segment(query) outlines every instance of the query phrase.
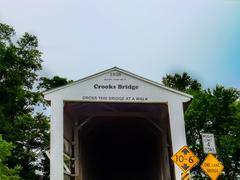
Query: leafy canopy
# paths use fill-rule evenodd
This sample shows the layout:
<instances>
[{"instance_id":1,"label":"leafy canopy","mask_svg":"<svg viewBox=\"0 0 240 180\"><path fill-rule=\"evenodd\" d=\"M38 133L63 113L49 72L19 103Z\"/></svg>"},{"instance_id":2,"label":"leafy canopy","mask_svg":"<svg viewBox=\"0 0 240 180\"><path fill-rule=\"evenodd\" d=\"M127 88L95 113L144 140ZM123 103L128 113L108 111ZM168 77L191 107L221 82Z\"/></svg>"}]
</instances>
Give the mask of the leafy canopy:
<instances>
[{"instance_id":1,"label":"leafy canopy","mask_svg":"<svg viewBox=\"0 0 240 180\"><path fill-rule=\"evenodd\" d=\"M179 74L177 73L173 75L167 74L165 78L164 76L162 79L163 84L166 86L176 89L180 91L196 90L200 90L201 89L201 85L197 80L193 79L185 72L181 74Z\"/></svg>"},{"instance_id":2,"label":"leafy canopy","mask_svg":"<svg viewBox=\"0 0 240 180\"><path fill-rule=\"evenodd\" d=\"M37 71L41 70L41 53L38 49L38 41L36 36L26 33L16 41L16 38L14 29L6 24L0 23L0 132L5 140L13 143L15 148L12 151L12 155L7 157L6 162L10 168L14 168L17 165L21 165L22 169L20 171L20 177L25 180L30 180L39 179L38 171L42 171L43 167L42 163L44 159L42 153L48 148L49 142L49 124L48 119L43 113L34 113L34 107L39 104L44 102L41 92L33 91L33 85L37 82L38 78Z\"/></svg>"},{"instance_id":3,"label":"leafy canopy","mask_svg":"<svg viewBox=\"0 0 240 180\"><path fill-rule=\"evenodd\" d=\"M21 178L18 176L19 170L22 168L19 166L17 166L13 168L12 169L8 167L5 163L6 159L11 155L11 150L15 147L11 144L13 143L9 143L2 139L2 137L0 134L0 179L3 180L18 180Z\"/></svg>"},{"instance_id":4,"label":"leafy canopy","mask_svg":"<svg viewBox=\"0 0 240 180\"><path fill-rule=\"evenodd\" d=\"M53 78L42 77L40 78L40 82L38 87L39 89L41 88L45 90L47 90L61 86L65 85L74 81L70 80L65 79L67 78L63 78L58 76L54 76Z\"/></svg>"}]
</instances>

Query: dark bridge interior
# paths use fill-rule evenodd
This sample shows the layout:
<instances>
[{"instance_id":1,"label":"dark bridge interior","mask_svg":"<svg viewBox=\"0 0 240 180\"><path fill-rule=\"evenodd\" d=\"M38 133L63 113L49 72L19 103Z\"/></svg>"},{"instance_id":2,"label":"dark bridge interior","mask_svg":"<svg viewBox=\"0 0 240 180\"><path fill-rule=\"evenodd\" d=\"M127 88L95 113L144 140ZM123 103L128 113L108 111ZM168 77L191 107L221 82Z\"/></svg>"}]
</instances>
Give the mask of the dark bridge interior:
<instances>
[{"instance_id":1,"label":"dark bridge interior","mask_svg":"<svg viewBox=\"0 0 240 180\"><path fill-rule=\"evenodd\" d=\"M162 180L175 180L173 164L169 159L172 153L171 146L171 142L170 129L167 104L162 103L158 104L118 103L93 103L65 102L64 109L64 138L70 141L74 141L78 142L73 150L72 157L81 157L74 160L75 165L72 172L77 174L77 177L71 178L75 180Z\"/></svg>"},{"instance_id":2,"label":"dark bridge interior","mask_svg":"<svg viewBox=\"0 0 240 180\"><path fill-rule=\"evenodd\" d=\"M84 180L159 180L160 160L160 132L153 132L155 131L151 124L146 119L133 117L98 117L91 120L83 129L80 135L81 137L81 144L82 150L81 154L83 158Z\"/></svg>"}]
</instances>

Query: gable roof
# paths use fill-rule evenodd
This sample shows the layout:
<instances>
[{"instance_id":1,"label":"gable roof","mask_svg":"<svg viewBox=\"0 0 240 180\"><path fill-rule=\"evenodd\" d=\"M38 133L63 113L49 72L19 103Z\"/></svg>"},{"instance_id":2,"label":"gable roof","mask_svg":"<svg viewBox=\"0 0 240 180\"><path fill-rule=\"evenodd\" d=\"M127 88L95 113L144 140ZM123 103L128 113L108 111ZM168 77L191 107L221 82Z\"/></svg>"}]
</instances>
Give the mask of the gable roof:
<instances>
[{"instance_id":1,"label":"gable roof","mask_svg":"<svg viewBox=\"0 0 240 180\"><path fill-rule=\"evenodd\" d=\"M193 99L193 96L183 92L176 90L172 88L167 87L159 83L148 79L130 72L117 67L113 67L113 68L108 69L92 75L86 77L73 82L66 85L51 89L42 93L45 95L51 94L58 91L75 85L94 78L105 74L113 71L117 71L132 77L145 82L153 85L171 92L176 94L179 95L189 98Z\"/></svg>"}]
</instances>

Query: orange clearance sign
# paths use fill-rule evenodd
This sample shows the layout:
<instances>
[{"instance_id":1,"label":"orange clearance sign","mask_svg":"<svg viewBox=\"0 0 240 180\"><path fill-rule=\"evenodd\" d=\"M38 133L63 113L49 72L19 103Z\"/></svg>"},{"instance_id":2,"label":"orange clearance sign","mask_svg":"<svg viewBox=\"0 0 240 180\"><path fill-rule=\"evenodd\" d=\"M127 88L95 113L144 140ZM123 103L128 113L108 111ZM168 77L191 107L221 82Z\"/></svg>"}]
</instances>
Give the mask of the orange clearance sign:
<instances>
[{"instance_id":1,"label":"orange clearance sign","mask_svg":"<svg viewBox=\"0 0 240 180\"><path fill-rule=\"evenodd\" d=\"M199 161L198 157L187 147L189 146L183 146L178 152L174 154L171 158L184 172L187 172L195 166Z\"/></svg>"},{"instance_id":2,"label":"orange clearance sign","mask_svg":"<svg viewBox=\"0 0 240 180\"><path fill-rule=\"evenodd\" d=\"M206 174L213 180L217 180L218 176L220 175L224 168L224 167L221 162L216 159L214 155L210 154L208 154L204 161L201 165L201 167Z\"/></svg>"}]
</instances>

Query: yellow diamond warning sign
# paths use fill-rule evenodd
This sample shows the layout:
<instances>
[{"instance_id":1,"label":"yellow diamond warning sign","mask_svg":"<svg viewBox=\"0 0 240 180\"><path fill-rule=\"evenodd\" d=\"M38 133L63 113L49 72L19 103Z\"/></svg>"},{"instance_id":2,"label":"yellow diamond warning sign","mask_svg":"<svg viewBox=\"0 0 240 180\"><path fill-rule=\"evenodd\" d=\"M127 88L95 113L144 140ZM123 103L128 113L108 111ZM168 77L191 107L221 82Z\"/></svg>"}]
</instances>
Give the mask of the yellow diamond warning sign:
<instances>
[{"instance_id":1,"label":"yellow diamond warning sign","mask_svg":"<svg viewBox=\"0 0 240 180\"><path fill-rule=\"evenodd\" d=\"M184 172L186 172L193 168L199 161L198 157L187 147L189 146L183 146L178 152L174 154L171 158Z\"/></svg>"},{"instance_id":2,"label":"yellow diamond warning sign","mask_svg":"<svg viewBox=\"0 0 240 180\"><path fill-rule=\"evenodd\" d=\"M214 155L210 154L208 154L204 161L201 165L201 167L206 174L213 180L216 180L221 173L224 168L224 167L221 162L216 159Z\"/></svg>"}]
</instances>

